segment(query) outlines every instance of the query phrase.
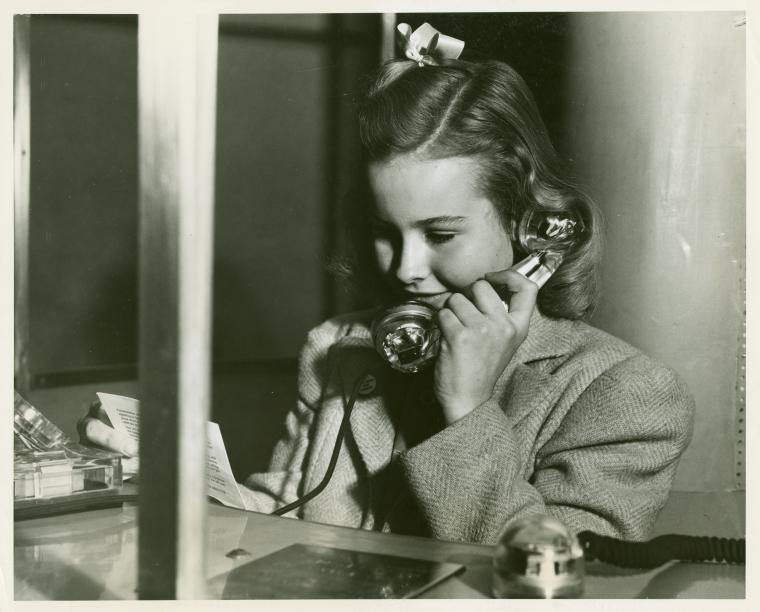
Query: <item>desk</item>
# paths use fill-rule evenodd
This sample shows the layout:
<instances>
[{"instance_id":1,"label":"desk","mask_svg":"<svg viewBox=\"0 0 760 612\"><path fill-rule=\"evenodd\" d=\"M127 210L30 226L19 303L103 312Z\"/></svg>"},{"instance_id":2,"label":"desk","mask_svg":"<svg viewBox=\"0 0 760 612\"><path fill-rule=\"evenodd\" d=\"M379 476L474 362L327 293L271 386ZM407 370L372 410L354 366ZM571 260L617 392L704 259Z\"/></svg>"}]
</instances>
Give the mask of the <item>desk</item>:
<instances>
[{"instance_id":1,"label":"desk","mask_svg":"<svg viewBox=\"0 0 760 612\"><path fill-rule=\"evenodd\" d=\"M137 508L133 504L121 507L15 522L15 600L136 599ZM492 546L444 542L409 536L371 532L240 511L209 503L207 565L211 599L220 599L224 591L224 578L230 571L255 559L295 543L312 544L462 564L466 567L465 572L443 582L422 594L428 598L484 598L490 595ZM707 564L672 563L650 571L626 570L599 563L587 564L585 598L743 598L745 591L745 567ZM226 554L238 547L252 555L232 560Z\"/></svg>"}]
</instances>

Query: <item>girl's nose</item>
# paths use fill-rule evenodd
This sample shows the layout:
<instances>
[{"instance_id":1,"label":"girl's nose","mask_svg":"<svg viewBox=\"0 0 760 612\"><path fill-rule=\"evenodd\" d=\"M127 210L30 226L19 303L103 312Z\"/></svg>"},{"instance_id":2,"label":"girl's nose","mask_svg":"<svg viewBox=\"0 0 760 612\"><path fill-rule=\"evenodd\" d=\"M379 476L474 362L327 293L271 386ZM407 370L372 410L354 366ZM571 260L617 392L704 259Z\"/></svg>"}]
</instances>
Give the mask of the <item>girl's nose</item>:
<instances>
[{"instance_id":1,"label":"girl's nose","mask_svg":"<svg viewBox=\"0 0 760 612\"><path fill-rule=\"evenodd\" d=\"M399 281L406 285L415 283L424 279L429 275L429 263L427 249L424 243L420 241L412 239L402 240L397 257L396 275Z\"/></svg>"}]
</instances>

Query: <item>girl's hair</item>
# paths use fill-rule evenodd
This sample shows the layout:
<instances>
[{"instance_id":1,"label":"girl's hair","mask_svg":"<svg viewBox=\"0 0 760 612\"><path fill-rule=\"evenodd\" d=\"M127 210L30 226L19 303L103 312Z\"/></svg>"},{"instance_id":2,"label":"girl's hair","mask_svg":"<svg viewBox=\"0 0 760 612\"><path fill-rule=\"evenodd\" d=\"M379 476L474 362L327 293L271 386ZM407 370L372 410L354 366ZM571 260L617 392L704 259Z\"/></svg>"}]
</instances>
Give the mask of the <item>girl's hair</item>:
<instances>
[{"instance_id":1,"label":"girl's hair","mask_svg":"<svg viewBox=\"0 0 760 612\"><path fill-rule=\"evenodd\" d=\"M422 159L437 159L460 156L477 158L480 169L479 184L495 208L512 241L516 261L526 255L516 239L516 227L525 212L532 209L555 211L573 210L582 217L586 228L578 245L568 253L559 269L539 292L538 307L546 315L575 319L588 316L594 308L598 291L598 262L601 243L598 213L594 205L570 180L555 152L530 91L521 77L510 66L498 61L473 62L449 59L438 65L421 66L410 60L393 60L384 64L374 76L359 101L358 112L360 136L369 160L382 162L395 156L412 153ZM364 210L355 206L350 221L350 257L333 269L344 270L364 296L378 297L379 274L376 268ZM371 203L371 194L365 182L356 197Z\"/></svg>"}]
</instances>

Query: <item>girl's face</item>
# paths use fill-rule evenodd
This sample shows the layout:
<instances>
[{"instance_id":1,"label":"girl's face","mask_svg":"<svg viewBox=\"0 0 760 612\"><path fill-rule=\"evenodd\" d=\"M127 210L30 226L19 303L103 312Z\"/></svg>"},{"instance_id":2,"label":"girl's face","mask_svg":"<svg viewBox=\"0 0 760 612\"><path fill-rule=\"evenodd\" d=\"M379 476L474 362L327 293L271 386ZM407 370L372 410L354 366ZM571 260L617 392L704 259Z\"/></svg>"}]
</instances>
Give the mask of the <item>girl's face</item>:
<instances>
[{"instance_id":1,"label":"girl's face","mask_svg":"<svg viewBox=\"0 0 760 612\"><path fill-rule=\"evenodd\" d=\"M369 168L369 176L376 203L371 224L376 258L381 272L399 298L420 300L440 309L452 292L460 292L487 273L508 268L513 264L513 253L510 240L499 219L491 201L484 196L477 184L478 173L477 160L465 157L424 160L405 153L388 161L372 163Z\"/></svg>"}]
</instances>

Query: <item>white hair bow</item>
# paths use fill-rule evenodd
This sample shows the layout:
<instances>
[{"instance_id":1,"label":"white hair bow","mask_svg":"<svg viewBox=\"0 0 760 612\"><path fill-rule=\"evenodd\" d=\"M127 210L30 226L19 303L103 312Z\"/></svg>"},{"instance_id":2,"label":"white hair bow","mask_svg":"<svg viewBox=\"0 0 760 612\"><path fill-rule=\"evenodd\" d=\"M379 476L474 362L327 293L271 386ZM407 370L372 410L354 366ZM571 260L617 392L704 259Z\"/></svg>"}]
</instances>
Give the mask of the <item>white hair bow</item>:
<instances>
[{"instance_id":1,"label":"white hair bow","mask_svg":"<svg viewBox=\"0 0 760 612\"><path fill-rule=\"evenodd\" d=\"M423 24L413 32L409 24L402 23L397 26L399 43L403 48L407 58L417 62L420 66L436 64L438 59L457 59L461 54L464 48L464 42L458 39L444 35L427 23Z\"/></svg>"}]
</instances>

